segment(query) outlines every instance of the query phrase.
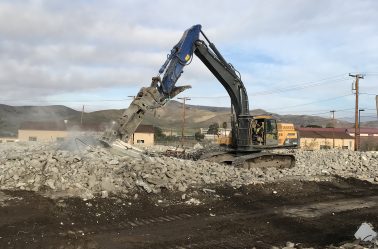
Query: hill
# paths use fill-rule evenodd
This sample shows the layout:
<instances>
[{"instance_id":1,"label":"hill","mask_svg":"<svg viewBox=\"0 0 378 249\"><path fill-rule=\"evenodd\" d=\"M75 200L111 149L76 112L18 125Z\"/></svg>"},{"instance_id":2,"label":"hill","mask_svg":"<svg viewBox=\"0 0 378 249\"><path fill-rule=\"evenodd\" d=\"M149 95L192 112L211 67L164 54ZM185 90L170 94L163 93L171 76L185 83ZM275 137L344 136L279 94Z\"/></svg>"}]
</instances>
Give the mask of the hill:
<instances>
[{"instance_id":1,"label":"hill","mask_svg":"<svg viewBox=\"0 0 378 249\"><path fill-rule=\"evenodd\" d=\"M16 136L21 123L28 121L57 121L68 120L69 124L73 125L80 124L81 112L61 105L45 106L10 106L0 104L0 136ZM216 122L220 124L224 122L230 122L230 108L221 107L186 105L185 113L187 130L193 131L202 128L206 128L212 123ZM182 104L176 101L172 100L165 106L155 111L151 111L146 114L143 124L149 124L166 129L178 130L181 129L183 112ZM323 127L332 123L332 119L314 116L302 115L282 115L274 113L270 113L261 109L251 110L252 115L270 114L280 122L286 122L293 123L297 126L317 125ZM123 112L123 110L118 110L113 109L109 110L102 110L83 114L83 122L88 125L109 124L113 121L116 121ZM336 120L336 127L353 127L352 123ZM378 127L377 122L368 122L365 126L372 127Z\"/></svg>"},{"instance_id":2,"label":"hill","mask_svg":"<svg viewBox=\"0 0 378 249\"><path fill-rule=\"evenodd\" d=\"M58 105L48 106L11 106L0 104L0 136L16 136L21 123L28 121L61 121L66 119L69 120L81 113L79 112L67 107Z\"/></svg>"}]
</instances>

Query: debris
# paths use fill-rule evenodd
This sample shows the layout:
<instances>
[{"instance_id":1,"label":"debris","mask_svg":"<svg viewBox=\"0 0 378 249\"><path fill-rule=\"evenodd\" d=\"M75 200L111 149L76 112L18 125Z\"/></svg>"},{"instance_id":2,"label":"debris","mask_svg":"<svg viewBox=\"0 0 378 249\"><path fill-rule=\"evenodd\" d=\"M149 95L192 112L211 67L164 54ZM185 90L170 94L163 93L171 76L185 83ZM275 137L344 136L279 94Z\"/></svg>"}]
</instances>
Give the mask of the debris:
<instances>
[{"instance_id":1,"label":"debris","mask_svg":"<svg viewBox=\"0 0 378 249\"><path fill-rule=\"evenodd\" d=\"M112 160L108 163L111 165L118 165L119 163L119 161L115 159Z\"/></svg>"},{"instance_id":2,"label":"debris","mask_svg":"<svg viewBox=\"0 0 378 249\"><path fill-rule=\"evenodd\" d=\"M354 235L356 239L360 239L362 241L370 241L374 240L377 236L377 233L373 230L373 226L369 223L363 222L361 225Z\"/></svg>"},{"instance_id":3,"label":"debris","mask_svg":"<svg viewBox=\"0 0 378 249\"><path fill-rule=\"evenodd\" d=\"M287 243L286 241L286 247L290 248L294 248L295 246L296 245L292 242L288 241Z\"/></svg>"},{"instance_id":4,"label":"debris","mask_svg":"<svg viewBox=\"0 0 378 249\"><path fill-rule=\"evenodd\" d=\"M202 189L204 193L214 193L217 191L210 189L204 188Z\"/></svg>"},{"instance_id":5,"label":"debris","mask_svg":"<svg viewBox=\"0 0 378 249\"><path fill-rule=\"evenodd\" d=\"M189 199L188 201L184 202L189 205L198 205L202 203L197 199L193 198Z\"/></svg>"},{"instance_id":6,"label":"debris","mask_svg":"<svg viewBox=\"0 0 378 249\"><path fill-rule=\"evenodd\" d=\"M54 182L55 184L54 180L50 179L48 180L47 180L45 185L49 187L54 190L55 188Z\"/></svg>"},{"instance_id":7,"label":"debris","mask_svg":"<svg viewBox=\"0 0 378 249\"><path fill-rule=\"evenodd\" d=\"M149 184L146 183L142 180L137 180L136 183L136 185L142 187L147 193L151 193L152 191L152 189Z\"/></svg>"},{"instance_id":8,"label":"debris","mask_svg":"<svg viewBox=\"0 0 378 249\"><path fill-rule=\"evenodd\" d=\"M178 190L178 191L183 192L185 192L187 189L188 188L186 184L185 183L181 183L180 185L179 183Z\"/></svg>"},{"instance_id":9,"label":"debris","mask_svg":"<svg viewBox=\"0 0 378 249\"><path fill-rule=\"evenodd\" d=\"M101 191L101 197L103 198L107 198L108 196L108 192L106 191Z\"/></svg>"},{"instance_id":10,"label":"debris","mask_svg":"<svg viewBox=\"0 0 378 249\"><path fill-rule=\"evenodd\" d=\"M194 145L193 148L194 149L198 150L199 149L203 149L203 146L199 143L198 143Z\"/></svg>"},{"instance_id":11,"label":"debris","mask_svg":"<svg viewBox=\"0 0 378 249\"><path fill-rule=\"evenodd\" d=\"M163 153L164 156L171 157L180 158L184 159L187 158L187 153L186 155L185 150L180 150L178 149L172 150L169 149L167 150Z\"/></svg>"}]
</instances>

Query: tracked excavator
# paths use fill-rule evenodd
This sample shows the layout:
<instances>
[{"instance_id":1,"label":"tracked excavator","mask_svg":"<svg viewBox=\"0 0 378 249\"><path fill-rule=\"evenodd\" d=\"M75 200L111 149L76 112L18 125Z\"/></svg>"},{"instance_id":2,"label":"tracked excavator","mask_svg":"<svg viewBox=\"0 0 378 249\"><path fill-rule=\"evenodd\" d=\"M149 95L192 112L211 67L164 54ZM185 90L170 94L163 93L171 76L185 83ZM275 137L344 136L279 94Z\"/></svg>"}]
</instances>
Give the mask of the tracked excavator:
<instances>
[{"instance_id":1,"label":"tracked excavator","mask_svg":"<svg viewBox=\"0 0 378 249\"><path fill-rule=\"evenodd\" d=\"M141 89L128 108L124 112L114 127L106 131L100 139L103 144L114 149L127 151L131 154L141 152L127 144L131 136L142 121L146 112L163 106L171 99L192 86L174 86L183 72L183 68L191 62L194 54L199 58L226 90L231 100L231 114L232 140L229 149L210 153L203 154L201 159L248 168L253 167L293 167L295 160L294 156L289 154L273 154L271 150L288 147L289 146L278 146L277 125L276 120L269 117L261 117L255 118L250 115L247 91L242 81L240 73L231 64L227 62L215 46L207 37L202 30L200 25L195 25L185 31L181 39L172 49L161 67L157 76L153 77L150 86Z\"/></svg>"}]
</instances>

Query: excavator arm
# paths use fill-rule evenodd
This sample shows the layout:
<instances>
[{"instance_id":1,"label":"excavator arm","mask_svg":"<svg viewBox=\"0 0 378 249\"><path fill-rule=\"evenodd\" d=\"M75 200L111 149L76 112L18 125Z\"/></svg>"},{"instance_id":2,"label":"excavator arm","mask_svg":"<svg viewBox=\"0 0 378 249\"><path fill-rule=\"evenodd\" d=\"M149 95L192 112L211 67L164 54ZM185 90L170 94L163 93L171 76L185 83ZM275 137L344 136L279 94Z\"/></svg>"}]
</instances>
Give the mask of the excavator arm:
<instances>
[{"instance_id":1,"label":"excavator arm","mask_svg":"<svg viewBox=\"0 0 378 249\"><path fill-rule=\"evenodd\" d=\"M206 36L201 30L201 25L195 25L185 31L181 39L172 49L165 62L160 69L158 75L152 78L152 82L150 87L142 88L136 97L120 118L115 127L105 132L100 140L105 144L110 146L117 139L127 142L138 127L147 111L158 108L166 104L166 102L191 86L183 86L175 87L176 83L183 72L183 68L190 63L194 54L199 58L225 88L231 99L233 114L232 124L233 136L233 146L241 150L249 150L251 146L251 130L250 126L252 118L249 113L249 109L248 98L246 90L239 74L223 57L216 48L214 44L210 42ZM208 43L199 39L200 33ZM162 80L160 74L164 74Z\"/></svg>"},{"instance_id":2,"label":"excavator arm","mask_svg":"<svg viewBox=\"0 0 378 249\"><path fill-rule=\"evenodd\" d=\"M124 112L114 127L105 131L100 140L105 146L113 146L113 144L116 140L125 142L127 143L134 132L142 121L147 111L155 109L164 106L169 100L185 90L191 88L191 86L182 86L176 87L175 84L183 72L183 68L191 61L194 48L195 50L194 43L198 40L201 27L200 25L196 25L186 31L180 40L172 49L165 62L161 67L157 76L152 78L151 87L141 88L139 92L130 105ZM164 73L163 79L159 76Z\"/></svg>"}]
</instances>

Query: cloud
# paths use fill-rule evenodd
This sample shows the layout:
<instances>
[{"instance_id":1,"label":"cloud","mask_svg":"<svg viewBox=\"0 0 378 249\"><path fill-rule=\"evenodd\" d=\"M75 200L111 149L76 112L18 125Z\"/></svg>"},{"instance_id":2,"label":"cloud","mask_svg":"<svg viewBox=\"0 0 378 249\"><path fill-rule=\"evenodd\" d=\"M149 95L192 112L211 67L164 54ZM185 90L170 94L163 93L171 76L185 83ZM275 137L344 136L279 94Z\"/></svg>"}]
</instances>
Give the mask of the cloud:
<instances>
[{"instance_id":1,"label":"cloud","mask_svg":"<svg viewBox=\"0 0 378 249\"><path fill-rule=\"evenodd\" d=\"M156 75L167 54L180 38L185 29L194 24L201 23L206 34L215 43L226 59L238 69L251 97L251 108L274 108L284 102L298 104L335 96L350 92L350 80L344 83L332 82L327 85L297 91L274 94L272 98L256 97L253 93L288 87L294 84L310 82L330 76L355 72L378 72L378 2L371 0L360 1L358 5L352 0L318 1L250 1L244 0L230 1L194 1L177 3L169 0L147 1L125 1L121 0L103 1L14 0L0 2L0 88L3 99L24 99L31 98L52 99L56 96L78 96L86 92L94 92L96 96L120 87L134 89L148 85L152 76ZM194 88L187 93L195 96L218 96L227 94L202 63L196 58L185 70L177 85L191 84ZM375 79L368 74L362 84L370 91L375 91ZM319 108L334 108L338 106L353 104L345 102L319 103ZM193 104L220 104L214 99L193 99ZM103 96L110 99L114 96Z\"/></svg>"}]
</instances>

